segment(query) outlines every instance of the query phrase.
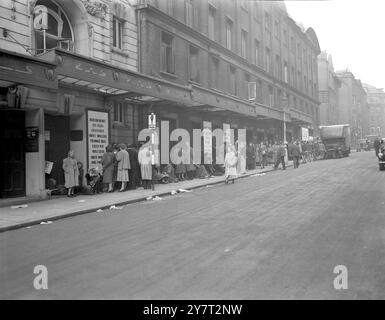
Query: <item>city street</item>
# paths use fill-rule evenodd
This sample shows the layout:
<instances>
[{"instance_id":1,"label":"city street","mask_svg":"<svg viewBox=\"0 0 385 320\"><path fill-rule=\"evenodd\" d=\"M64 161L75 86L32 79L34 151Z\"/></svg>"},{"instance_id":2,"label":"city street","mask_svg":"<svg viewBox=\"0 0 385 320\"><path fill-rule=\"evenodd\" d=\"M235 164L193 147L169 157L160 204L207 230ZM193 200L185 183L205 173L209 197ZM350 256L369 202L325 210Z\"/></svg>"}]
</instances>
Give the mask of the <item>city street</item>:
<instances>
[{"instance_id":1,"label":"city street","mask_svg":"<svg viewBox=\"0 0 385 320\"><path fill-rule=\"evenodd\" d=\"M350 158L319 161L302 165L297 169L290 168L237 180L235 184L211 186L164 198L160 201L151 201L126 205L123 209L92 213L56 221L48 225L38 225L0 234L0 299L384 299L385 293L385 172L380 172L373 152L351 153ZM36 265L45 265L48 270L48 290L36 290L33 285L35 275L33 271ZM345 265L348 271L348 290L336 290L333 286L335 275L332 270L338 265Z\"/></svg>"}]
</instances>

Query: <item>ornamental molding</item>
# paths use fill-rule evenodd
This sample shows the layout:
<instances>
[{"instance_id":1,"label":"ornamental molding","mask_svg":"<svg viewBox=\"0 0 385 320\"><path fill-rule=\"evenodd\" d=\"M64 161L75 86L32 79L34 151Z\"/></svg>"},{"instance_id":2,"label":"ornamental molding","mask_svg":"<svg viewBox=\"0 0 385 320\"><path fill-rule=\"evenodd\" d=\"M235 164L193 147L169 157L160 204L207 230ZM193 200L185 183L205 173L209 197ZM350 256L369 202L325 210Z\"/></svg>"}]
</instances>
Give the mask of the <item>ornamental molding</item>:
<instances>
[{"instance_id":1,"label":"ornamental molding","mask_svg":"<svg viewBox=\"0 0 385 320\"><path fill-rule=\"evenodd\" d=\"M106 18L105 17L107 14L108 6L100 1L96 0L81 0L86 10L90 15L95 16L102 18Z\"/></svg>"}]
</instances>

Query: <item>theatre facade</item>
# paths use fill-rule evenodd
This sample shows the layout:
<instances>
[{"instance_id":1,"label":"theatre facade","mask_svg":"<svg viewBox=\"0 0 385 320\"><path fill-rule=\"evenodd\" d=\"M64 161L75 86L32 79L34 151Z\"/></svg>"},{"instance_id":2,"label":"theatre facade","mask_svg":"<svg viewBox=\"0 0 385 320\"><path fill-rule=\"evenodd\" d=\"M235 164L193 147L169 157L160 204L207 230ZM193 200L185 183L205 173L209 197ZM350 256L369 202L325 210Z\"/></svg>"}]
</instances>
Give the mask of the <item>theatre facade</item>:
<instances>
[{"instance_id":1,"label":"theatre facade","mask_svg":"<svg viewBox=\"0 0 385 320\"><path fill-rule=\"evenodd\" d=\"M236 51L225 47L219 40L211 40L208 34L197 30L187 21L179 21L178 14L186 9L184 1L171 1L173 10L167 13L162 1L154 3L118 0L111 1L93 0L20 1L6 0L0 9L0 139L2 146L0 161L0 198L25 196L45 198L48 178L54 179L58 185L64 184L62 162L70 149L74 150L77 160L82 163L85 171L96 165L108 143L137 143L139 130L148 127L147 118L152 112L156 115L158 128L161 120L169 120L170 130L181 128L188 130L192 138L192 129L212 128L247 129L247 141L284 140L283 123L287 124L286 139L299 138L301 127L315 129L317 118L317 95L302 92L290 83L249 62ZM316 56L318 49L314 31L305 32L301 32L302 43L310 48L311 58ZM202 1L199 8L208 15L214 6ZM316 90L316 75L306 79L306 83ZM285 69L282 61L282 78L290 68L289 57ZM250 40L246 46L251 60L253 50ZM234 35L227 37L236 44L238 38ZM225 10L218 1L215 10ZM307 72L316 73L311 67ZM245 48L241 41L238 46Z\"/></svg>"}]
</instances>

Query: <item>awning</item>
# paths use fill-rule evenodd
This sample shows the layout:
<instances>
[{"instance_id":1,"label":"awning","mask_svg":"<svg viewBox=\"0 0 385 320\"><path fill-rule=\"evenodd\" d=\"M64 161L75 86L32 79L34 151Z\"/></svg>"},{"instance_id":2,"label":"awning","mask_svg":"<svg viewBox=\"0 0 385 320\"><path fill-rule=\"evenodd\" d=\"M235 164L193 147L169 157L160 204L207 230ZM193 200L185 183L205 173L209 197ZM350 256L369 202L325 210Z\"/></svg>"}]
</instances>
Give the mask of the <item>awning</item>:
<instances>
[{"instance_id":1,"label":"awning","mask_svg":"<svg viewBox=\"0 0 385 320\"><path fill-rule=\"evenodd\" d=\"M300 125L308 125L313 123L312 118L311 116L300 111L295 109L290 109L291 122Z\"/></svg>"},{"instance_id":2,"label":"awning","mask_svg":"<svg viewBox=\"0 0 385 320\"><path fill-rule=\"evenodd\" d=\"M160 100L171 100L181 104L194 105L190 88L150 76L112 66L95 59L76 54L60 49L56 49L44 55L44 59L56 63L56 69L59 83L68 84L87 89L94 90L99 93L124 98L136 98L140 101L146 102Z\"/></svg>"},{"instance_id":3,"label":"awning","mask_svg":"<svg viewBox=\"0 0 385 320\"><path fill-rule=\"evenodd\" d=\"M7 83L17 84L30 85L52 89L58 89L58 83L55 71L56 65L37 58L19 54L0 49L0 80L1 80Z\"/></svg>"}]
</instances>

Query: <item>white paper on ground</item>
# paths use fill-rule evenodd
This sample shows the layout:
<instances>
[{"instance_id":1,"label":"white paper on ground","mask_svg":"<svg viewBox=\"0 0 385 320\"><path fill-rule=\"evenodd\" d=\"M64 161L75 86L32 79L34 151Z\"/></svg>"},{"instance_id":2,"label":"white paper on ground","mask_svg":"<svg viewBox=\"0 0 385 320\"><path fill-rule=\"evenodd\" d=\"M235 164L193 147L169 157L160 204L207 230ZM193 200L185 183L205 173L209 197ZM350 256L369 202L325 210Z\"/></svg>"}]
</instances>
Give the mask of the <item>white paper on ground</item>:
<instances>
[{"instance_id":1,"label":"white paper on ground","mask_svg":"<svg viewBox=\"0 0 385 320\"><path fill-rule=\"evenodd\" d=\"M179 192L182 192L180 193L185 192L192 192L189 190L183 189L179 189Z\"/></svg>"},{"instance_id":2,"label":"white paper on ground","mask_svg":"<svg viewBox=\"0 0 385 320\"><path fill-rule=\"evenodd\" d=\"M22 205L14 205L10 207L13 209L22 208L26 208L29 206L26 204Z\"/></svg>"},{"instance_id":3,"label":"white paper on ground","mask_svg":"<svg viewBox=\"0 0 385 320\"><path fill-rule=\"evenodd\" d=\"M51 221L43 221L39 224L45 225L43 224L50 224L53 222Z\"/></svg>"}]
</instances>

